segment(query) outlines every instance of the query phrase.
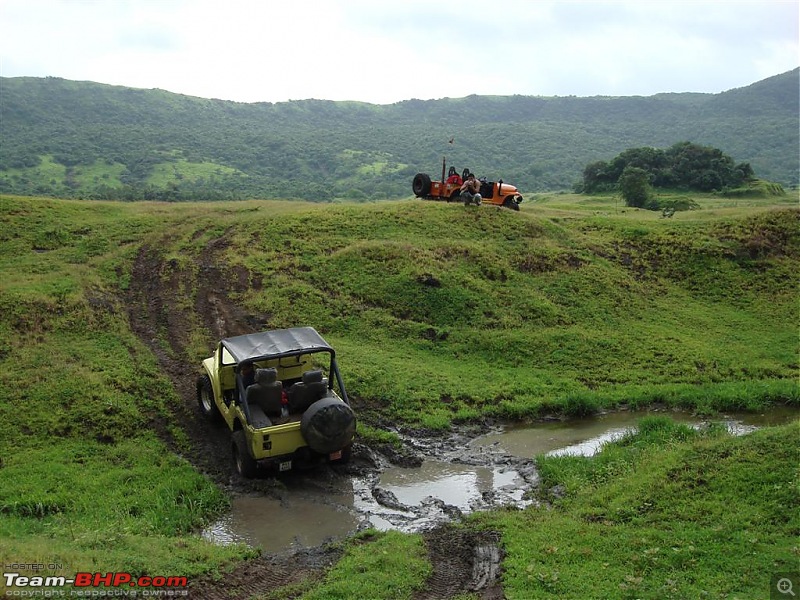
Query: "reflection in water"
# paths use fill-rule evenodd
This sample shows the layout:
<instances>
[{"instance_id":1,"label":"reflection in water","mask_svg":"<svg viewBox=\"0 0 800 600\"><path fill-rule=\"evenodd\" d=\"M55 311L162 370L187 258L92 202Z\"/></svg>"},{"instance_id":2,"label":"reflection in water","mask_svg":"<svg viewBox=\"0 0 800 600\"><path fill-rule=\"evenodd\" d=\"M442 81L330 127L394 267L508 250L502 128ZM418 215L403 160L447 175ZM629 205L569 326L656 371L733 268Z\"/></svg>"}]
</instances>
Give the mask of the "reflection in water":
<instances>
[{"instance_id":1,"label":"reflection in water","mask_svg":"<svg viewBox=\"0 0 800 600\"><path fill-rule=\"evenodd\" d=\"M382 475L379 483L380 487L393 493L400 503L410 506L417 506L430 496L442 500L445 504L457 507L464 512L471 510L475 504L481 502L484 493L505 491L508 486L517 487L519 476L515 470L501 471L500 469L429 460L417 469L389 468Z\"/></svg>"},{"instance_id":2,"label":"reflection in water","mask_svg":"<svg viewBox=\"0 0 800 600\"><path fill-rule=\"evenodd\" d=\"M242 543L261 548L268 553L319 545L330 539L340 538L355 530L359 520L358 516L339 504L325 504L310 498L292 498L289 505L283 505L280 500L261 496L243 496L232 499L230 512L203 532L203 537L220 544Z\"/></svg>"},{"instance_id":3,"label":"reflection in water","mask_svg":"<svg viewBox=\"0 0 800 600\"><path fill-rule=\"evenodd\" d=\"M590 418L544 423L528 426L513 427L478 438L472 445L477 448L497 446L514 456L532 459L539 454L591 456L599 452L603 444L620 438L630 432L634 431L639 420L648 416L666 416L675 421L699 428L711 421L724 423L732 434L741 435L751 432L760 427L786 423L800 415L797 409L787 407L771 409L769 413L762 414L738 413L707 420L682 412L651 411L621 412L609 413Z\"/></svg>"}]
</instances>

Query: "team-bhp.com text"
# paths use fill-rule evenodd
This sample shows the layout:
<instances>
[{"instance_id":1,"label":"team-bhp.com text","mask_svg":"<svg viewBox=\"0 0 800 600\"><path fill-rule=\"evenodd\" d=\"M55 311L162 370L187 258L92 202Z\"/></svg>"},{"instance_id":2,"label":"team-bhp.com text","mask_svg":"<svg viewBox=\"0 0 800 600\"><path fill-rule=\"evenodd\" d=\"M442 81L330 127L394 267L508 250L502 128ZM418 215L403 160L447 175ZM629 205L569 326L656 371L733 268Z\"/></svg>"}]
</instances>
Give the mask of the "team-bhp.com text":
<instances>
[{"instance_id":1,"label":"team-bhp.com text","mask_svg":"<svg viewBox=\"0 0 800 600\"><path fill-rule=\"evenodd\" d=\"M187 596L187 578L179 576L135 576L125 572L96 573L80 572L70 579L64 576L33 576L5 572L3 576L6 589L5 596L20 597L61 597L65 596L88 597L164 597ZM62 588L70 585L81 589L64 590L40 588ZM13 586L18 589L7 589ZM142 588L138 590L130 588Z\"/></svg>"}]
</instances>

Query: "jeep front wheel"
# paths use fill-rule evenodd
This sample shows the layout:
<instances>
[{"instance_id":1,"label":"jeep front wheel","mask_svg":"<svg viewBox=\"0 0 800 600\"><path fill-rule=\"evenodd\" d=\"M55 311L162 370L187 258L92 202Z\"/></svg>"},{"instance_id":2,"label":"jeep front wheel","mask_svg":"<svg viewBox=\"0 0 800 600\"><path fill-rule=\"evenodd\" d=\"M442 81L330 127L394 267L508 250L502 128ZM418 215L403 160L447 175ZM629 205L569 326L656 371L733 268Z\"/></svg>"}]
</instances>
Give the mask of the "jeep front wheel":
<instances>
[{"instance_id":1,"label":"jeep front wheel","mask_svg":"<svg viewBox=\"0 0 800 600\"><path fill-rule=\"evenodd\" d=\"M244 478L252 478L256 475L257 469L257 464L250 454L245 437L244 431L240 429L236 431L232 434L232 447L234 463L237 473Z\"/></svg>"},{"instance_id":2,"label":"jeep front wheel","mask_svg":"<svg viewBox=\"0 0 800 600\"><path fill-rule=\"evenodd\" d=\"M219 412L215 403L213 395L213 390L211 381L208 375L204 375L197 379L196 390L198 405L201 413L203 417L211 421L217 420L219 416Z\"/></svg>"}]
</instances>

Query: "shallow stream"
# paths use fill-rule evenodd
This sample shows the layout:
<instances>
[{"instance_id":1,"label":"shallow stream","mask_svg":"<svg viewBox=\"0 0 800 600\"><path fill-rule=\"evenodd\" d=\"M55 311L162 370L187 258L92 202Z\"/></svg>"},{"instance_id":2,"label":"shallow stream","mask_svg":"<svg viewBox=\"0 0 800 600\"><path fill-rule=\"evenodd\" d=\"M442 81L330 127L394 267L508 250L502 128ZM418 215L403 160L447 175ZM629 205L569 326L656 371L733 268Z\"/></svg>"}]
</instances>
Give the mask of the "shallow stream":
<instances>
[{"instance_id":1,"label":"shallow stream","mask_svg":"<svg viewBox=\"0 0 800 600\"><path fill-rule=\"evenodd\" d=\"M704 421L683 412L637 412L613 412L585 419L539 423L533 425L503 427L472 440L430 444L409 440L425 457L419 468L383 467L368 475L348 476L325 469L282 475L277 491L268 497L261 493L234 497L230 511L203 532L203 537L219 543L242 542L273 553L315 546L369 527L384 530L418 531L470 512L511 504L522 508L531 503L524 495L538 481L533 460L539 454L569 454L589 456L599 451L602 445L634 430L638 419L658 413L693 426L701 426ZM734 414L713 419L723 422L734 435L742 435L764 426L786 423L800 416L798 409L776 408L765 414Z\"/></svg>"}]
</instances>

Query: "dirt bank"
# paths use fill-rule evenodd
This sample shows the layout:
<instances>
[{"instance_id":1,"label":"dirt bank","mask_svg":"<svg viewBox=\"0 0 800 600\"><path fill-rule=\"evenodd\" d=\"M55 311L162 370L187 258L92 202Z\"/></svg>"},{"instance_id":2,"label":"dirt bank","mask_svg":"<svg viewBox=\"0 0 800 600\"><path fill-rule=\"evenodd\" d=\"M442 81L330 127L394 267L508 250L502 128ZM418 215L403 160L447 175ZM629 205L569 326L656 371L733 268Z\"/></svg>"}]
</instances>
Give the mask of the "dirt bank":
<instances>
[{"instance_id":1,"label":"dirt bank","mask_svg":"<svg viewBox=\"0 0 800 600\"><path fill-rule=\"evenodd\" d=\"M191 449L180 449L157 418L151 423L168 445L232 494L261 494L291 503L292 499L281 482L271 477L242 480L231 469L230 434L224 427L210 423L201 418L196 407L195 382L199 367L188 360L188 336L193 326L207 328L213 340L271 327L268 315L250 315L230 300L231 295L253 284L246 272L230 272L214 261L227 244L223 237L208 245L192 269L180 268L176 261L165 260L158 246L143 246L136 259L126 299L131 328L156 356L163 371L171 380L182 402L173 408L174 417L192 442ZM443 517L423 534L434 571L418 599L447 599L466 592L478 593L481 598L503 598L499 575L501 552L496 534L464 532L443 523L449 518L448 507L436 505ZM316 548L260 557L237 564L231 572L217 578L209 576L190 582L190 597L208 599L248 598L290 586L296 590L320 578L340 557L341 550L321 545ZM368 448L357 444L352 463L336 469L335 476L366 478L374 483L384 465L420 466L423 455L436 455L456 449L463 441L452 436L427 439L412 438L411 452L399 453L388 448ZM378 502L391 503L391 497L372 488ZM196 290L192 303L185 303L186 290ZM324 481L329 475L317 473L319 480ZM289 590L282 597L294 597Z\"/></svg>"}]
</instances>

